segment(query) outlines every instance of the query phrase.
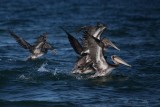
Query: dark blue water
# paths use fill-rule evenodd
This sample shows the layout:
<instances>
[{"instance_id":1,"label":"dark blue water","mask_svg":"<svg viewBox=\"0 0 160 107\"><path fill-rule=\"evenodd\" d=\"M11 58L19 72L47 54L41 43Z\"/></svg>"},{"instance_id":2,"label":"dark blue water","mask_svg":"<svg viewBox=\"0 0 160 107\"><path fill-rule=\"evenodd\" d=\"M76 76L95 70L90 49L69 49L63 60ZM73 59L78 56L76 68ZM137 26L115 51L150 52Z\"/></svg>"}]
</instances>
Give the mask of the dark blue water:
<instances>
[{"instance_id":1,"label":"dark blue water","mask_svg":"<svg viewBox=\"0 0 160 107\"><path fill-rule=\"evenodd\" d=\"M159 107L160 105L160 0L94 0L91 1L73 0L0 0L0 107L45 107L49 106L64 107L125 107L131 106L136 107ZM98 22L104 23L108 26L108 30L102 35L113 41L121 50L120 52L110 49L108 55L116 54L133 66L130 68L122 66L114 70L113 74L109 77L98 78L89 80L81 77L74 76L70 73L77 58L76 54L71 47L64 32L59 27L63 26L70 32L76 36L75 30L80 26L89 25L94 25ZM53 55L50 53L39 59L34 61L25 61L25 59L29 53L20 47L6 31L6 29L10 29L31 43L34 42L35 38L44 32L48 32L49 41L57 48L57 55ZM78 34L76 38L81 37Z\"/></svg>"}]
</instances>

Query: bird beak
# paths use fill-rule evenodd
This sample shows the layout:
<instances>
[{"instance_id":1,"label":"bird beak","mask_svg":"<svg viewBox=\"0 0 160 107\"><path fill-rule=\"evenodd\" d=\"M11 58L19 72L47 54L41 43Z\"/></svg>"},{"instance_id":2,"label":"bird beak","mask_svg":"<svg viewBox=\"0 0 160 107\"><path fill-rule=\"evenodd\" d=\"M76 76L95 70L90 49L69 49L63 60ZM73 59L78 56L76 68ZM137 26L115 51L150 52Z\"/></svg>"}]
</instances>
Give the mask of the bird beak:
<instances>
[{"instance_id":1,"label":"bird beak","mask_svg":"<svg viewBox=\"0 0 160 107\"><path fill-rule=\"evenodd\" d=\"M54 48L54 50L52 50L52 52L55 56L57 53L57 52Z\"/></svg>"},{"instance_id":2,"label":"bird beak","mask_svg":"<svg viewBox=\"0 0 160 107\"><path fill-rule=\"evenodd\" d=\"M115 48L115 49L120 51L120 49L110 41L108 39L108 42L106 44L110 45L111 47Z\"/></svg>"},{"instance_id":3,"label":"bird beak","mask_svg":"<svg viewBox=\"0 0 160 107\"><path fill-rule=\"evenodd\" d=\"M102 29L103 30L105 30L107 27L104 26Z\"/></svg>"},{"instance_id":4,"label":"bird beak","mask_svg":"<svg viewBox=\"0 0 160 107\"><path fill-rule=\"evenodd\" d=\"M131 67L131 65L130 65L123 60L119 57L115 55L111 57L114 58L112 59L118 63Z\"/></svg>"},{"instance_id":5,"label":"bird beak","mask_svg":"<svg viewBox=\"0 0 160 107\"><path fill-rule=\"evenodd\" d=\"M120 49L115 45L111 42L109 43L110 45L111 46L116 49L120 51Z\"/></svg>"}]
</instances>

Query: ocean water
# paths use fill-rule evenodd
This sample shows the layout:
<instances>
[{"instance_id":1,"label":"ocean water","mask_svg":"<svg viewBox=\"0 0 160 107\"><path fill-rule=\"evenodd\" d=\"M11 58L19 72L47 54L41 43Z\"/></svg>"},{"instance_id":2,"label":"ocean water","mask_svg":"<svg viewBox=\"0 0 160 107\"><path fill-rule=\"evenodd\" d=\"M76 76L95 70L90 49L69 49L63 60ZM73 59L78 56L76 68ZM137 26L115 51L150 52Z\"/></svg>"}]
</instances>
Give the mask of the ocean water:
<instances>
[{"instance_id":1,"label":"ocean water","mask_svg":"<svg viewBox=\"0 0 160 107\"><path fill-rule=\"evenodd\" d=\"M90 1L82 0L0 0L0 107L78 107L160 107L160 0L95 0ZM77 38L81 38L81 35L75 32L78 27L86 25L95 25L98 21L107 25L107 29L101 37L108 38L116 44L121 50L120 52L110 48L108 52L104 55L109 57L106 59L109 60L111 55L116 54L133 66L130 68L122 65L115 69L112 74L108 77L89 79L79 76L72 75L71 72L77 59L77 55L76 54L68 42L66 34L59 27L63 27L66 29ZM56 55L49 53L44 56L43 57L33 61L25 61L25 58L30 54L24 49L22 49L6 31L8 29L12 30L29 42L33 43L36 37L45 32L48 32L49 42L53 44L57 51Z\"/></svg>"}]
</instances>

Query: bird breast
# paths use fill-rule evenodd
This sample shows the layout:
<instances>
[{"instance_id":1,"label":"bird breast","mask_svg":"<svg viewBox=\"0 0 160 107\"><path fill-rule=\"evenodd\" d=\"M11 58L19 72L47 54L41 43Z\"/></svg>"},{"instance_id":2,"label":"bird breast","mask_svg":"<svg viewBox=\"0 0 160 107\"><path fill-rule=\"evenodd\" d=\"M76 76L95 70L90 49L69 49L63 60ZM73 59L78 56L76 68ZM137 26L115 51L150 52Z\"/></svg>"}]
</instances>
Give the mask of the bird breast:
<instances>
[{"instance_id":1,"label":"bird breast","mask_svg":"<svg viewBox=\"0 0 160 107\"><path fill-rule=\"evenodd\" d=\"M36 49L32 52L35 54L40 54L41 52L41 50L40 49Z\"/></svg>"}]
</instances>

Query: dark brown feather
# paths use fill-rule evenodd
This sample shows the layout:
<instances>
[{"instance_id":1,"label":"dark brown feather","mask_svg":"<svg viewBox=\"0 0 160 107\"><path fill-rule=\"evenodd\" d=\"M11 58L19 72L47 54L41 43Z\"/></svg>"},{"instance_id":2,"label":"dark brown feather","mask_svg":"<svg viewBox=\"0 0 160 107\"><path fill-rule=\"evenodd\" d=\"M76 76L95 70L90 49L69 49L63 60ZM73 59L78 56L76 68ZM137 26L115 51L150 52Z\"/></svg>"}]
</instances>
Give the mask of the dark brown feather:
<instances>
[{"instance_id":1,"label":"dark brown feather","mask_svg":"<svg viewBox=\"0 0 160 107\"><path fill-rule=\"evenodd\" d=\"M14 32L10 31L9 30L10 35L17 41L17 43L25 49L31 49L32 46L26 41L22 38L16 35Z\"/></svg>"},{"instance_id":2,"label":"dark brown feather","mask_svg":"<svg viewBox=\"0 0 160 107\"><path fill-rule=\"evenodd\" d=\"M54 47L50 44L45 42L42 47L43 48L50 50L54 50Z\"/></svg>"},{"instance_id":3,"label":"dark brown feather","mask_svg":"<svg viewBox=\"0 0 160 107\"><path fill-rule=\"evenodd\" d=\"M41 42L46 42L47 40L47 34L49 33L46 32L44 33L38 37L35 43L37 44Z\"/></svg>"},{"instance_id":4,"label":"dark brown feather","mask_svg":"<svg viewBox=\"0 0 160 107\"><path fill-rule=\"evenodd\" d=\"M76 53L80 55L83 49L81 45L77 39L75 38L69 33L64 29L63 29L66 34L68 35L68 39L71 45L72 46Z\"/></svg>"}]
</instances>

